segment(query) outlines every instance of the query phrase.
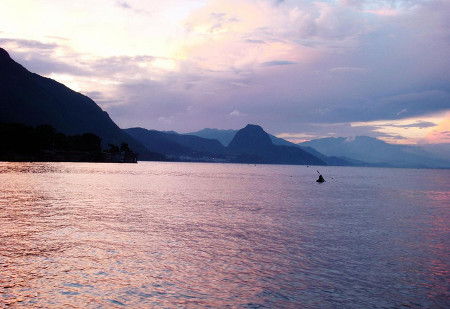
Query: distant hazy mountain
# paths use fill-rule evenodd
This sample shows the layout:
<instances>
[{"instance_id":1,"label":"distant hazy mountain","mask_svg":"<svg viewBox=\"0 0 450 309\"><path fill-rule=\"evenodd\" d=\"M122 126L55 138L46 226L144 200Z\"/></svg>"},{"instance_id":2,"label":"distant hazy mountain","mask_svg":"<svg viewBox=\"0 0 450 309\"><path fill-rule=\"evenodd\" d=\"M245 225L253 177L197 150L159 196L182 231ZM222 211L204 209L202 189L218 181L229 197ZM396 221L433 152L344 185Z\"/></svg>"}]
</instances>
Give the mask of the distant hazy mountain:
<instances>
[{"instance_id":1,"label":"distant hazy mountain","mask_svg":"<svg viewBox=\"0 0 450 309\"><path fill-rule=\"evenodd\" d=\"M205 129L195 132L187 133L184 135L193 135L209 139L216 139L223 145L227 147L234 137L237 131L238 130L221 130L217 129L205 128Z\"/></svg>"},{"instance_id":2,"label":"distant hazy mountain","mask_svg":"<svg viewBox=\"0 0 450 309\"><path fill-rule=\"evenodd\" d=\"M269 135L259 126L250 124L238 131L233 139L228 146L228 150L235 155L237 155L237 161L248 163L290 164L299 164L322 165L326 165L325 162L297 147L291 146L279 146L273 144Z\"/></svg>"},{"instance_id":3,"label":"distant hazy mountain","mask_svg":"<svg viewBox=\"0 0 450 309\"><path fill-rule=\"evenodd\" d=\"M328 156L342 157L367 162L371 165L380 166L424 168L435 168L450 167L450 162L439 158L432 154L414 146L395 145L384 142L375 138L364 136L359 136L355 138L346 138L342 137L336 138L323 138L301 143L298 145L311 147Z\"/></svg>"},{"instance_id":4,"label":"distant hazy mountain","mask_svg":"<svg viewBox=\"0 0 450 309\"><path fill-rule=\"evenodd\" d=\"M346 158L340 158L333 156L327 156L323 154L311 147L303 146L296 144L270 134L269 135L270 139L274 145L285 146L293 146L297 147L314 156L324 161L327 165L336 166L351 166L364 164L362 162L358 162L352 161Z\"/></svg>"},{"instance_id":5,"label":"distant hazy mountain","mask_svg":"<svg viewBox=\"0 0 450 309\"><path fill-rule=\"evenodd\" d=\"M369 165L365 162L364 162L356 160L352 160L348 158L345 157L327 156L323 154L311 147L307 147L298 145L297 146L306 152L310 153L310 154L315 156L323 161L328 165L333 166L364 166Z\"/></svg>"},{"instance_id":6,"label":"distant hazy mountain","mask_svg":"<svg viewBox=\"0 0 450 309\"><path fill-rule=\"evenodd\" d=\"M418 146L420 148L426 151L426 152L430 153L443 160L449 160L450 156L450 143L441 143L439 144L426 144Z\"/></svg>"},{"instance_id":7,"label":"distant hazy mountain","mask_svg":"<svg viewBox=\"0 0 450 309\"><path fill-rule=\"evenodd\" d=\"M150 150L162 153L168 156L180 158L180 157L193 158L222 156L226 153L226 149L219 141L212 139L207 139L192 135L184 135L173 132L164 132L153 130L149 130L141 128L131 128L123 130L140 142Z\"/></svg>"},{"instance_id":8,"label":"distant hazy mountain","mask_svg":"<svg viewBox=\"0 0 450 309\"><path fill-rule=\"evenodd\" d=\"M57 131L69 135L88 133L94 133L102 139L104 145L111 143L118 145L123 142L128 143L131 148L141 154L141 158L146 157L151 159L151 154L146 155L147 149L120 129L98 105L88 97L76 92L53 80L30 72L10 58L9 54L5 50L0 48L0 122L8 123L17 122L32 126L43 124L48 124L55 127Z\"/></svg>"}]
</instances>

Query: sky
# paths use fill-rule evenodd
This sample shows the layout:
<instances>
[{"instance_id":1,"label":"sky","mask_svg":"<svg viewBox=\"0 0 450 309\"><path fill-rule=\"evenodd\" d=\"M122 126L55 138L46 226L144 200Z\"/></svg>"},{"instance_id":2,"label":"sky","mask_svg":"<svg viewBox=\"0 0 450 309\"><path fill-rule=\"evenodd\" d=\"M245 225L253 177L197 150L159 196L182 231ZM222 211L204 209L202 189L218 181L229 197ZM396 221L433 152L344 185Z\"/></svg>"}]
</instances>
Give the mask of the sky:
<instances>
[{"instance_id":1,"label":"sky","mask_svg":"<svg viewBox=\"0 0 450 309\"><path fill-rule=\"evenodd\" d=\"M250 123L260 125L268 132L294 142L326 137L366 135L379 138L391 143L408 144L450 143L450 0L190 0L13 0L0 0L0 46L6 49L15 60L31 71L56 80L92 98L121 128L138 127L160 130L171 130L183 133L197 131L204 128L239 129Z\"/></svg>"}]
</instances>

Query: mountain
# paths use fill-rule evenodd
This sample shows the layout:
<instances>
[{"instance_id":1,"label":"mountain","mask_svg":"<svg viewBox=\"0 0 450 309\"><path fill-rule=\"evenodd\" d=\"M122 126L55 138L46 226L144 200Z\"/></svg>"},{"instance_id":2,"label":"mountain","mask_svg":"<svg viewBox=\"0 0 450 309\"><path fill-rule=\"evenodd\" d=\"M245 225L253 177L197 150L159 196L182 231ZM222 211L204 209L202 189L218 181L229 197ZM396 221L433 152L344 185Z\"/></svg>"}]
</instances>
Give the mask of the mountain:
<instances>
[{"instance_id":1,"label":"mountain","mask_svg":"<svg viewBox=\"0 0 450 309\"><path fill-rule=\"evenodd\" d=\"M233 129L225 130L215 129L209 128L205 128L205 129L198 131L184 134L187 135L193 135L205 138L218 140L223 146L228 146L235 136L238 130L231 130ZM281 138L279 138L271 134L268 134L271 140L274 145L287 146L297 146L296 144L292 143Z\"/></svg>"},{"instance_id":2,"label":"mountain","mask_svg":"<svg viewBox=\"0 0 450 309\"><path fill-rule=\"evenodd\" d=\"M359 161L363 161L373 166L398 167L423 168L446 168L450 167L450 161L441 159L430 153L414 146L396 145L390 144L372 137L363 136L359 136L354 138L346 138L342 137L336 138L326 138L314 140L298 144L301 146L311 147L320 152L328 156L345 157L356 161L352 163Z\"/></svg>"},{"instance_id":3,"label":"mountain","mask_svg":"<svg viewBox=\"0 0 450 309\"><path fill-rule=\"evenodd\" d=\"M274 145L285 146L293 146L298 147L308 153L320 159L326 163L327 165L336 166L354 166L356 162L352 162L352 161L344 157L340 158L333 156L327 156L323 154L311 147L303 146L296 144L270 134L269 133L269 138L270 136L271 140Z\"/></svg>"},{"instance_id":4,"label":"mountain","mask_svg":"<svg viewBox=\"0 0 450 309\"><path fill-rule=\"evenodd\" d=\"M271 134L269 134L270 139L273 144L277 146L286 146L297 147L314 156L325 162L327 165L338 166L352 166L356 164L360 165L362 162L354 162L348 159L344 158L340 158L332 156L326 156L322 154L314 149L310 147L304 147L275 136ZM224 145L229 145L232 140L238 131L236 130L223 130L207 128L196 132L186 133L187 134L194 135L205 138L216 139Z\"/></svg>"},{"instance_id":5,"label":"mountain","mask_svg":"<svg viewBox=\"0 0 450 309\"><path fill-rule=\"evenodd\" d=\"M33 126L48 124L54 127L58 132L69 135L92 133L100 137L104 147L109 143L119 145L123 142L128 143L131 149L139 153L141 158L151 159L153 155L141 144L122 131L100 107L91 99L70 89L64 85L53 80L28 71L22 66L14 61L4 49L0 48L0 122L7 123L15 122Z\"/></svg>"},{"instance_id":6,"label":"mountain","mask_svg":"<svg viewBox=\"0 0 450 309\"><path fill-rule=\"evenodd\" d=\"M348 166L363 165L367 165L365 162L354 160L345 157L327 156L323 154L311 147L299 146L298 144L297 146L306 152L314 156L315 156L323 161L328 165L333 166Z\"/></svg>"},{"instance_id":7,"label":"mountain","mask_svg":"<svg viewBox=\"0 0 450 309\"><path fill-rule=\"evenodd\" d=\"M246 127L238 131L233 139L228 146L228 149L234 153L242 154L244 153L249 154L253 154L268 157L266 156L270 156L274 149L274 146L269 136L260 126L248 124Z\"/></svg>"},{"instance_id":8,"label":"mountain","mask_svg":"<svg viewBox=\"0 0 450 309\"><path fill-rule=\"evenodd\" d=\"M228 147L229 151L236 156L236 161L246 163L288 164L299 164L322 165L326 165L325 162L297 147L289 146L279 146L273 144L269 135L259 126L250 124L238 131Z\"/></svg>"},{"instance_id":9,"label":"mountain","mask_svg":"<svg viewBox=\"0 0 450 309\"><path fill-rule=\"evenodd\" d=\"M422 149L429 153L430 153L443 160L449 160L450 156L450 143L442 143L438 144L423 144L418 147Z\"/></svg>"},{"instance_id":10,"label":"mountain","mask_svg":"<svg viewBox=\"0 0 450 309\"><path fill-rule=\"evenodd\" d=\"M131 128L123 130L140 142L150 150L162 153L174 159L182 157L186 160L189 158L197 160L201 158L208 160L207 157L223 156L227 151L225 147L218 141L213 139L207 139L192 135L184 135L173 132L164 132L153 130L149 130L141 128Z\"/></svg>"},{"instance_id":11,"label":"mountain","mask_svg":"<svg viewBox=\"0 0 450 309\"><path fill-rule=\"evenodd\" d=\"M125 130L128 134L140 142L150 150L164 154L173 160L182 161L234 162L241 163L289 164L299 164L326 165L324 161L304 151L297 146L277 146L272 143L270 135L265 132L260 126L252 125L247 125L246 127L236 132L228 147L224 147L217 139L208 139L193 135L179 134L175 132L164 132L139 128L130 128ZM205 130L216 133L221 130L210 129Z\"/></svg>"},{"instance_id":12,"label":"mountain","mask_svg":"<svg viewBox=\"0 0 450 309\"><path fill-rule=\"evenodd\" d=\"M205 128L205 129L195 132L187 133L184 135L193 135L209 139L215 139L219 141L223 146L228 146L234 137L237 131L238 130L221 130L217 129Z\"/></svg>"}]
</instances>

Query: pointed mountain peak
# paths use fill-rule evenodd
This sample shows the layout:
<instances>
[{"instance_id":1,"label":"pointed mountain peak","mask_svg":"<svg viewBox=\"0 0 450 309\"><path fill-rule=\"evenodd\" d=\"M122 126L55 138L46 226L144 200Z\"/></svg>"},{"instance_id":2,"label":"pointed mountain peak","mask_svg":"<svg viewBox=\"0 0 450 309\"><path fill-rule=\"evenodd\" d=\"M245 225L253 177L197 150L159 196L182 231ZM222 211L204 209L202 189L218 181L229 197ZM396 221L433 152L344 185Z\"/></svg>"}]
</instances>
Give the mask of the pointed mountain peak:
<instances>
[{"instance_id":1,"label":"pointed mountain peak","mask_svg":"<svg viewBox=\"0 0 450 309\"><path fill-rule=\"evenodd\" d=\"M262 150L267 151L274 146L269 136L260 126L256 125L248 124L246 127L238 131L228 147L233 151L250 153L261 152Z\"/></svg>"},{"instance_id":2,"label":"pointed mountain peak","mask_svg":"<svg viewBox=\"0 0 450 309\"><path fill-rule=\"evenodd\" d=\"M261 126L252 124L247 124L244 128L239 131L241 131L245 130L246 131L250 131L262 133L266 133Z\"/></svg>"},{"instance_id":3,"label":"pointed mountain peak","mask_svg":"<svg viewBox=\"0 0 450 309\"><path fill-rule=\"evenodd\" d=\"M269 136L267 132L265 132L261 126L252 124L248 124L247 126L237 132L237 134L242 135L240 136L245 136L262 140L267 143L272 144L272 143Z\"/></svg>"}]
</instances>

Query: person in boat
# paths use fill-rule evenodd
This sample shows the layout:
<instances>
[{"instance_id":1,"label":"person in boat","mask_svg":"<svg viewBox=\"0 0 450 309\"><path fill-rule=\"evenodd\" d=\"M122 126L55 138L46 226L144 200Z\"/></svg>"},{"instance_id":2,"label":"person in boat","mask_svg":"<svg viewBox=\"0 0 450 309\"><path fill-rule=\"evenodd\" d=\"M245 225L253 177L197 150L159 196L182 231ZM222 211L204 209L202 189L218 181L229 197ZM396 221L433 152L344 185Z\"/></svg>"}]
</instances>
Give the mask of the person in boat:
<instances>
[{"instance_id":1,"label":"person in boat","mask_svg":"<svg viewBox=\"0 0 450 309\"><path fill-rule=\"evenodd\" d=\"M315 181L317 182L321 182L319 183L325 182L325 180L321 174L319 174L319 178Z\"/></svg>"}]
</instances>

